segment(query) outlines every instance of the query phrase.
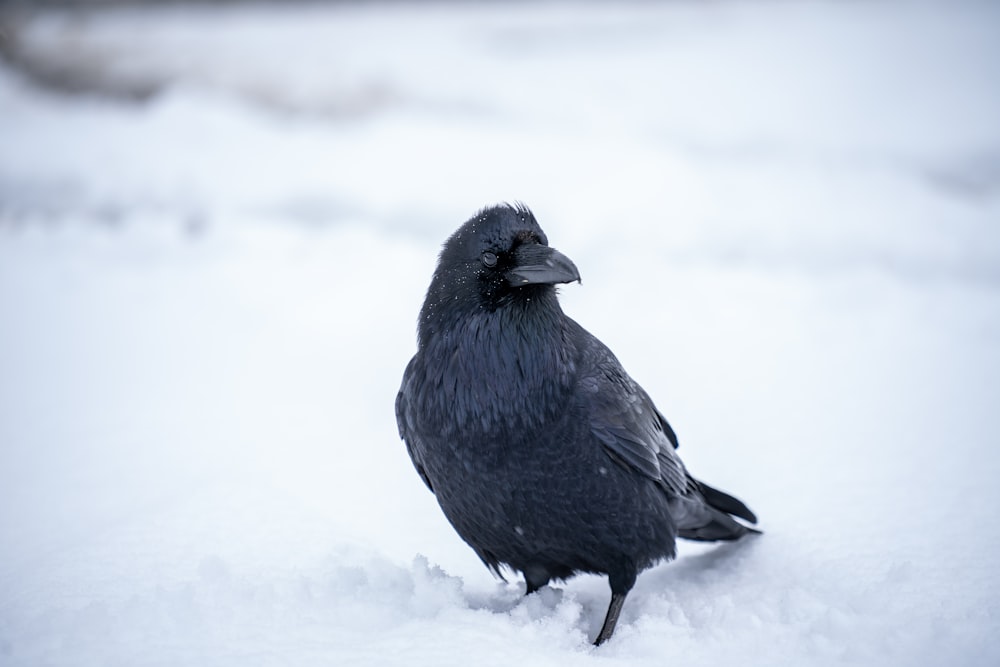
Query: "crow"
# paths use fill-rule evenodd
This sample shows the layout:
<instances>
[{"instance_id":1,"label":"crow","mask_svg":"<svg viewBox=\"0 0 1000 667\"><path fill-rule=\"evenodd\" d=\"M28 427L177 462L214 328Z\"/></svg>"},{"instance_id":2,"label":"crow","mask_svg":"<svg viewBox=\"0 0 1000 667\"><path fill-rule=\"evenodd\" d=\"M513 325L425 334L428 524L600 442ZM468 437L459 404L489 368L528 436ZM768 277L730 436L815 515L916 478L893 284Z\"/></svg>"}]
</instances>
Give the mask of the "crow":
<instances>
[{"instance_id":1,"label":"crow","mask_svg":"<svg viewBox=\"0 0 1000 667\"><path fill-rule=\"evenodd\" d=\"M676 555L676 537L701 541L733 540L758 531L735 520L732 515L756 524L756 516L743 502L692 477L677 455L678 437L644 390L629 376L609 349L560 309L555 285L581 280L572 260L548 245L547 237L526 205L501 205L485 208L462 225L444 244L418 320L418 351L406 367L395 405L398 428L415 468L458 534L499 578L502 566L523 574L529 595L552 580L564 580L578 573L607 574L612 597L595 646L611 638L626 597L641 571Z\"/></svg>"}]
</instances>

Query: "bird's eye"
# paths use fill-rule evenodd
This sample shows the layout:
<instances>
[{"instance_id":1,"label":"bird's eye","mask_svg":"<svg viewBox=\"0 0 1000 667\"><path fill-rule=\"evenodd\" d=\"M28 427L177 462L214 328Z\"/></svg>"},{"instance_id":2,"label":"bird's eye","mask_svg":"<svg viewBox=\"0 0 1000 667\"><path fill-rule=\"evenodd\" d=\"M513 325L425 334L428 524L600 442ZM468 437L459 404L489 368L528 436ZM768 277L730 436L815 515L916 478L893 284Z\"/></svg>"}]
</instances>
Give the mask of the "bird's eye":
<instances>
[{"instance_id":1,"label":"bird's eye","mask_svg":"<svg viewBox=\"0 0 1000 667\"><path fill-rule=\"evenodd\" d=\"M489 251L487 251L482 254L482 263L487 267L491 268L496 266L498 260L497 255Z\"/></svg>"}]
</instances>

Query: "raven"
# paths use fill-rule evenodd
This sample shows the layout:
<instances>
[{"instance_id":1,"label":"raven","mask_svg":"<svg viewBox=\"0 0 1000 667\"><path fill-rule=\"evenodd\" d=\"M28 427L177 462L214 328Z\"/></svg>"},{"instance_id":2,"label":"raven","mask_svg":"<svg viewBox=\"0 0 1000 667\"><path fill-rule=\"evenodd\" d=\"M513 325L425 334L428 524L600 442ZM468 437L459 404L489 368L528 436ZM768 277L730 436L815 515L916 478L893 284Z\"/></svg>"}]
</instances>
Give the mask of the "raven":
<instances>
[{"instance_id":1,"label":"raven","mask_svg":"<svg viewBox=\"0 0 1000 667\"><path fill-rule=\"evenodd\" d=\"M561 310L554 285L581 280L574 262L550 246L529 208L519 204L487 207L468 220L445 242L418 320L418 351L406 367L395 405L398 428L412 461L453 527L492 571L502 577L501 566L523 573L528 595L553 580L564 580L580 572L608 575L612 595L604 623L594 643L599 646L613 634L622 606L640 571L676 555L675 537L702 541L733 540L757 531L733 519L732 515L756 524L756 516L743 502L692 477L677 455L678 437L644 390L626 372L609 349Z\"/></svg>"}]
</instances>

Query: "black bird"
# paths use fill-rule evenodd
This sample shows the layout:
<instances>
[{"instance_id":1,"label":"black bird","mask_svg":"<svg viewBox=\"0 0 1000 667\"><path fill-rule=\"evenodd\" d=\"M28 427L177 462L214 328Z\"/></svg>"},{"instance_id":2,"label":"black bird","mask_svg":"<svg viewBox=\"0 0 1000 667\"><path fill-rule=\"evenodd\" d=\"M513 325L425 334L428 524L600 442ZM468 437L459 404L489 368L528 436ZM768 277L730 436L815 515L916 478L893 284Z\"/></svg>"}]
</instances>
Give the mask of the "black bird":
<instances>
[{"instance_id":1,"label":"black bird","mask_svg":"<svg viewBox=\"0 0 1000 667\"><path fill-rule=\"evenodd\" d=\"M581 280L575 263L551 247L532 213L523 205L486 208L462 225L445 243L418 319L418 350L406 368L395 405L399 431L416 468L456 531L499 577L502 565L524 574L527 595L554 579L563 580L581 572L608 575L612 598L595 645L611 638L624 602L640 571L675 555L675 537L702 541L733 540L757 531L734 520L730 514L756 524L755 514L741 501L691 477L678 456L676 434L643 389L626 372L607 347L561 311L554 285Z\"/></svg>"}]
</instances>

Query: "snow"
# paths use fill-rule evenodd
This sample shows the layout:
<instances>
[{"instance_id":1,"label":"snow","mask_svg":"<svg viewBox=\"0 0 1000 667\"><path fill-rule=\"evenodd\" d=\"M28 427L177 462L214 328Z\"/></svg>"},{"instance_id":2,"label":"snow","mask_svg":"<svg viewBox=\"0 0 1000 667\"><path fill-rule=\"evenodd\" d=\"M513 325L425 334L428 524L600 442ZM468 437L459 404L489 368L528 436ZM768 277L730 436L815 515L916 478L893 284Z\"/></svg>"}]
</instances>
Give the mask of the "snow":
<instances>
[{"instance_id":1,"label":"snow","mask_svg":"<svg viewBox=\"0 0 1000 667\"><path fill-rule=\"evenodd\" d=\"M1000 489L995 419L1000 389L1000 7L970 2L774 3L239 5L8 14L23 69L68 72L86 91L71 95L40 87L9 63L0 74L0 665L437 665L998 664L1000 620ZM531 205L553 244L579 265L584 283L562 288L563 308L607 343L673 423L694 473L748 501L766 534L736 545L681 545L680 558L641 574L612 642L592 648L610 594L602 577L581 577L523 599L523 583L496 581L454 533L415 473L397 436L392 404L403 368L414 350L416 317L441 241L481 206L516 199Z\"/></svg>"}]
</instances>

